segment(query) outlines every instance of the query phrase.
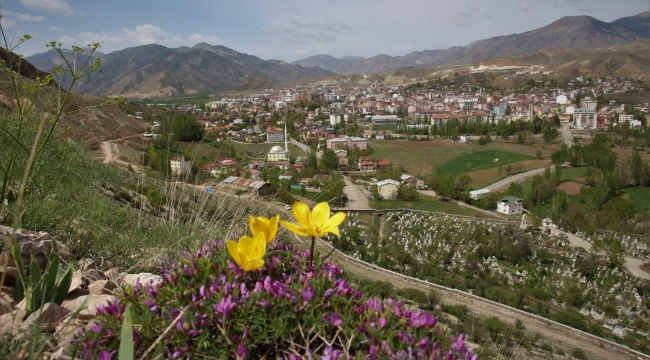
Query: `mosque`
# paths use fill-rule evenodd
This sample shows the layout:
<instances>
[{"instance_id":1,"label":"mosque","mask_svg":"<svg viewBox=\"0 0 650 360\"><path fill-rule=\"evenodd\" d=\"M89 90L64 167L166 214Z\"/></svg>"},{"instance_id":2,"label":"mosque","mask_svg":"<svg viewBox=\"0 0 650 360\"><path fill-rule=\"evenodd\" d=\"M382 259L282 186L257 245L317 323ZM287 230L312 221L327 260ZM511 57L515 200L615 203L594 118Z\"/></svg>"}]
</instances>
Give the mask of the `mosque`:
<instances>
[{"instance_id":1,"label":"mosque","mask_svg":"<svg viewBox=\"0 0 650 360\"><path fill-rule=\"evenodd\" d=\"M286 126L285 122L284 136L285 144L285 149L278 145L273 146L270 150L267 158L268 162L287 161L290 159L290 154L288 144L288 138Z\"/></svg>"}]
</instances>

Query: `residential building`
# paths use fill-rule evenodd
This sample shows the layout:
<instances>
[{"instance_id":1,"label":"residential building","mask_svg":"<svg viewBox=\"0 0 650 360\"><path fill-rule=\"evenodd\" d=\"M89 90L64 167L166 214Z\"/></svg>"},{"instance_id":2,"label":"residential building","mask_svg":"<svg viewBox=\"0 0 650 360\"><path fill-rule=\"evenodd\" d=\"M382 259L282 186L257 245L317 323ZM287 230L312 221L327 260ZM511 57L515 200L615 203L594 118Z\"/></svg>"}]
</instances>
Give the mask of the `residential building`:
<instances>
[{"instance_id":1,"label":"residential building","mask_svg":"<svg viewBox=\"0 0 650 360\"><path fill-rule=\"evenodd\" d=\"M580 102L580 107L583 108L587 109L596 110L597 104L597 102L588 97L583 99Z\"/></svg>"},{"instance_id":2,"label":"residential building","mask_svg":"<svg viewBox=\"0 0 650 360\"><path fill-rule=\"evenodd\" d=\"M634 120L634 115L624 114L620 114L619 117L619 123L621 124L629 122L633 120Z\"/></svg>"},{"instance_id":3,"label":"residential building","mask_svg":"<svg viewBox=\"0 0 650 360\"><path fill-rule=\"evenodd\" d=\"M170 167L172 175L183 175L191 173L191 161L182 157L174 157L170 159Z\"/></svg>"},{"instance_id":4,"label":"residential building","mask_svg":"<svg viewBox=\"0 0 650 360\"><path fill-rule=\"evenodd\" d=\"M377 185L379 195L384 199L394 199L396 198L400 183L394 180L390 179L386 179L378 182Z\"/></svg>"},{"instance_id":5,"label":"residential building","mask_svg":"<svg viewBox=\"0 0 650 360\"><path fill-rule=\"evenodd\" d=\"M285 133L280 129L272 129L274 130L269 129L267 132L267 142L284 142L285 140Z\"/></svg>"},{"instance_id":6,"label":"residential building","mask_svg":"<svg viewBox=\"0 0 650 360\"><path fill-rule=\"evenodd\" d=\"M574 110L574 114L573 121L577 129L597 129L597 112L593 109L579 108Z\"/></svg>"},{"instance_id":7,"label":"residential building","mask_svg":"<svg viewBox=\"0 0 650 360\"><path fill-rule=\"evenodd\" d=\"M521 214L523 211L523 200L519 198L512 196L507 196L498 201L497 206L497 211L501 213L509 215L516 214Z\"/></svg>"},{"instance_id":8,"label":"residential building","mask_svg":"<svg viewBox=\"0 0 650 360\"><path fill-rule=\"evenodd\" d=\"M479 201L490 193L490 191L491 190L483 188L485 189L474 190L469 192L470 198L476 201Z\"/></svg>"},{"instance_id":9,"label":"residential building","mask_svg":"<svg viewBox=\"0 0 650 360\"><path fill-rule=\"evenodd\" d=\"M341 138L333 138L327 140L327 148L335 151L339 149L347 146L348 149L351 149L355 147L361 150L367 150L367 139L360 137L355 137L345 136Z\"/></svg>"}]
</instances>

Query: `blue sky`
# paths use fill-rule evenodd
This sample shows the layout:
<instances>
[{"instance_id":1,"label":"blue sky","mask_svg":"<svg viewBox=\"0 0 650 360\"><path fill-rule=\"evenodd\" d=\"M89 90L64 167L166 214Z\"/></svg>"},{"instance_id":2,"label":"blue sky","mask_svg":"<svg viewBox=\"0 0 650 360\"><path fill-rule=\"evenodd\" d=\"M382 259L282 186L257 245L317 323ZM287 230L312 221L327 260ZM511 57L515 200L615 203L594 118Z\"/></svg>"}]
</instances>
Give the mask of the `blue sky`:
<instances>
[{"instance_id":1,"label":"blue sky","mask_svg":"<svg viewBox=\"0 0 650 360\"><path fill-rule=\"evenodd\" d=\"M472 0L330 0L324 1L302 0L266 1L250 0L156 0L113 0L107 1L85 0L6 0L0 2L1 23L8 37L30 35L34 38L16 52L28 55L46 51L45 44L53 40L60 42L66 47L96 42L101 44L101 52L107 53L129 47L155 43L170 47L191 46L201 42L221 45L265 59L280 59L288 62L318 54L327 54L337 57L349 55L368 57L383 54L395 56L426 49L438 49L465 45L480 39L532 30L568 15L590 15L604 22L650 10L649 0Z\"/></svg>"}]
</instances>

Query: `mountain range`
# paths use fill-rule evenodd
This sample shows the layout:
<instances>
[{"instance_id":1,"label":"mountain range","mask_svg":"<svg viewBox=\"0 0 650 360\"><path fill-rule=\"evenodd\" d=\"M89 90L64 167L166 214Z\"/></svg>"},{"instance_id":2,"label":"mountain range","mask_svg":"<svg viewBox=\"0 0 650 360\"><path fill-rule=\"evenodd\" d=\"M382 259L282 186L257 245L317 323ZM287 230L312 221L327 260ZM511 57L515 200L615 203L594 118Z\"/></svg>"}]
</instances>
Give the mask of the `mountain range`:
<instances>
[{"instance_id":1,"label":"mountain range","mask_svg":"<svg viewBox=\"0 0 650 360\"><path fill-rule=\"evenodd\" d=\"M102 62L102 73L96 73L85 82L79 84L74 90L84 93L97 94L118 94L135 98L189 94L205 91L225 90L253 79L263 79L273 82L283 82L295 79L325 76L333 73L318 67L305 67L298 65L291 65L281 60L265 60L224 47L201 43L191 47L168 48L157 44L134 47L100 55ZM61 63L62 59L57 52L51 50L45 53L35 54L25 59L40 69L46 71ZM72 56L72 52L67 52L65 57ZM66 77L61 82L66 85ZM83 56L77 61L84 61Z\"/></svg>"},{"instance_id":2,"label":"mountain range","mask_svg":"<svg viewBox=\"0 0 650 360\"><path fill-rule=\"evenodd\" d=\"M331 76L336 74L347 75L377 73L410 67L427 68L446 66L464 66L496 58L530 55L548 49L581 50L614 48L618 45L650 38L650 11L635 16L625 17L607 23L588 16L578 16L564 17L544 27L523 33L497 37L476 41L468 45L435 50L415 51L403 56L380 55L368 58L350 56L339 59L328 55L318 55L289 64L280 60L265 60L221 46L215 46L203 43L190 47L169 48L154 44L129 48L105 54L95 54L102 59L103 71L77 86L74 90L84 93L102 95L110 93L137 98L189 94L206 91L220 91L234 89L242 91L273 87L284 82ZM47 71L63 60L53 49L45 53L32 55L25 59L41 70ZM636 64L644 59L632 57L624 61L634 64L625 69L639 68ZM636 52L643 53L647 47L647 42L639 42ZM618 68L615 64L599 67L606 70ZM64 86L69 79L64 77L61 82ZM603 63L610 60L600 59Z\"/></svg>"},{"instance_id":3,"label":"mountain range","mask_svg":"<svg viewBox=\"0 0 650 360\"><path fill-rule=\"evenodd\" d=\"M453 64L457 65L470 64L497 57L517 55L524 55L551 48L576 49L590 49L603 48L640 39L650 38L650 12L645 12L635 16L625 17L607 23L588 16L567 16L541 28L523 33L497 37L476 41L466 46L452 47L447 49L415 51L403 56L392 57L387 55L380 55L365 59L355 60L338 59L328 55L318 55L292 62L293 65L318 66L338 74L346 75L382 72L407 67L432 67Z\"/></svg>"}]
</instances>

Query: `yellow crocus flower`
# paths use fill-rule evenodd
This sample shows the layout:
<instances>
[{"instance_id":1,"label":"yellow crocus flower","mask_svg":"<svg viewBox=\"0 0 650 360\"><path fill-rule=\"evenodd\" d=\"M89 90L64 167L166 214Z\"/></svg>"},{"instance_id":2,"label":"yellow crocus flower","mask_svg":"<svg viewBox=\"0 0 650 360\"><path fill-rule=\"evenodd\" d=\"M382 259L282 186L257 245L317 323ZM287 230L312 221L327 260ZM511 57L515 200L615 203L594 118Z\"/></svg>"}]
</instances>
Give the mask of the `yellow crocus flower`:
<instances>
[{"instance_id":1,"label":"yellow crocus flower","mask_svg":"<svg viewBox=\"0 0 650 360\"><path fill-rule=\"evenodd\" d=\"M322 202L318 204L310 211L309 206L303 202L296 202L292 207L292 211L294 216L298 222L298 224L285 221L279 221L286 229L300 236L310 236L321 237L329 233L335 234L337 236L341 236L338 227L345 219L347 215L343 212L338 212L330 217L330 208L327 202Z\"/></svg>"},{"instance_id":2,"label":"yellow crocus flower","mask_svg":"<svg viewBox=\"0 0 650 360\"><path fill-rule=\"evenodd\" d=\"M266 251L266 240L264 232L258 232L253 238L246 236L242 236L237 243L229 239L227 243L227 248L237 265L245 271L253 271L258 269L264 265L264 258Z\"/></svg>"},{"instance_id":3,"label":"yellow crocus flower","mask_svg":"<svg viewBox=\"0 0 650 360\"><path fill-rule=\"evenodd\" d=\"M249 225L252 235L255 236L261 232L265 234L266 242L267 244L271 243L274 239L277 233L280 215L277 215L271 218L261 217L257 217L249 216Z\"/></svg>"}]
</instances>

